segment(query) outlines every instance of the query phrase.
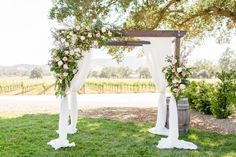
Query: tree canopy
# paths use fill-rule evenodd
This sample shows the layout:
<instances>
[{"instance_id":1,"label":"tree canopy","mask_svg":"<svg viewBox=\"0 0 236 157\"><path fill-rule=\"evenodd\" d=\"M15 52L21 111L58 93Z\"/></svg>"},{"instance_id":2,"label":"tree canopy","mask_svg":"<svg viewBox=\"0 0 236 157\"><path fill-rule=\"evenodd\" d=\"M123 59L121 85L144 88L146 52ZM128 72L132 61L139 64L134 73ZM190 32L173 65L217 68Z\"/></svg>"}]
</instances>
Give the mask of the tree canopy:
<instances>
[{"instance_id":1,"label":"tree canopy","mask_svg":"<svg viewBox=\"0 0 236 157\"><path fill-rule=\"evenodd\" d=\"M89 22L93 19L101 19L107 23L120 26L124 29L144 29L148 30L163 29L183 29L189 31L185 39L201 39L207 36L213 36L220 41L227 41L228 37L230 37L230 33L236 28L236 0L159 0L85 0L53 0L53 6L50 11L50 15L51 19L55 19L61 22L70 22L74 23Z\"/></svg>"},{"instance_id":2,"label":"tree canopy","mask_svg":"<svg viewBox=\"0 0 236 157\"><path fill-rule=\"evenodd\" d=\"M30 74L30 78L38 78L36 79L41 78L43 77L43 72L42 68L39 68L37 67L33 69Z\"/></svg>"}]
</instances>

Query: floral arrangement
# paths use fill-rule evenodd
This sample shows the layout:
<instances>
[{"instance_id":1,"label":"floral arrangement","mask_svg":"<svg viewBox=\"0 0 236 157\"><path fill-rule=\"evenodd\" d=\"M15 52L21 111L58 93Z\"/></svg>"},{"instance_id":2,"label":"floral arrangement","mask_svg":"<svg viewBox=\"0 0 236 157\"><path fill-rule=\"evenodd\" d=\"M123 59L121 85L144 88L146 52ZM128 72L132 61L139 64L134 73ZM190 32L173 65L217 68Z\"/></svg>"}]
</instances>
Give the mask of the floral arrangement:
<instances>
[{"instance_id":1,"label":"floral arrangement","mask_svg":"<svg viewBox=\"0 0 236 157\"><path fill-rule=\"evenodd\" d=\"M114 37L119 35L119 32L114 32L114 29L107 25L107 26L103 25L101 21L92 20L94 21L89 24L81 23L81 24L69 29L63 30L57 30L53 33L55 40L54 44L55 46L51 51L51 60L48 62L51 67L51 71L55 73L56 80L55 87L55 94L58 96L65 96L67 91L65 90L70 86L70 82L78 71L79 70L77 65L78 61L84 57L85 53L89 51L93 47L101 47Z\"/></svg>"},{"instance_id":2,"label":"floral arrangement","mask_svg":"<svg viewBox=\"0 0 236 157\"><path fill-rule=\"evenodd\" d=\"M180 98L183 92L189 84L191 82L187 79L190 75L191 74L190 69L185 66L187 62L186 58L187 56L185 55L181 57L179 61L173 56L167 56L166 58L166 62L168 62L168 66L167 66L163 68L163 72L165 73L165 78L166 78L168 83L168 87L170 87L170 89L177 102Z\"/></svg>"}]
</instances>

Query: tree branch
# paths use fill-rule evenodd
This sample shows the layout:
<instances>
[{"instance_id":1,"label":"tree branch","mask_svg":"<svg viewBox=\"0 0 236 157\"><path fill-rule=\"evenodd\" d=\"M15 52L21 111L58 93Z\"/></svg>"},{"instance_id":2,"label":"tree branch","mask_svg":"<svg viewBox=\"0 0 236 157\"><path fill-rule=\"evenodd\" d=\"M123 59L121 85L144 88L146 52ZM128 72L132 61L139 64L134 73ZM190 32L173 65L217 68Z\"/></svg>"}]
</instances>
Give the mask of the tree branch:
<instances>
[{"instance_id":1,"label":"tree branch","mask_svg":"<svg viewBox=\"0 0 236 157\"><path fill-rule=\"evenodd\" d=\"M214 15L223 16L229 18L234 22L236 23L236 12L228 11L230 10L225 10L221 8L215 7L211 7L206 10L206 11L210 12L208 13Z\"/></svg>"},{"instance_id":2,"label":"tree branch","mask_svg":"<svg viewBox=\"0 0 236 157\"><path fill-rule=\"evenodd\" d=\"M164 16L166 12L172 4L173 4L179 0L172 0L162 9L161 9L159 17L155 22L155 27L157 27L160 23Z\"/></svg>"},{"instance_id":3,"label":"tree branch","mask_svg":"<svg viewBox=\"0 0 236 157\"><path fill-rule=\"evenodd\" d=\"M181 26L189 22L190 21L194 20L196 18L208 15L221 16L226 17L230 19L234 22L236 23L236 12L232 12L228 10L225 10L221 8L215 7L210 7L202 11L197 13L198 14L194 14L190 17L186 19L181 23L178 25Z\"/></svg>"}]
</instances>

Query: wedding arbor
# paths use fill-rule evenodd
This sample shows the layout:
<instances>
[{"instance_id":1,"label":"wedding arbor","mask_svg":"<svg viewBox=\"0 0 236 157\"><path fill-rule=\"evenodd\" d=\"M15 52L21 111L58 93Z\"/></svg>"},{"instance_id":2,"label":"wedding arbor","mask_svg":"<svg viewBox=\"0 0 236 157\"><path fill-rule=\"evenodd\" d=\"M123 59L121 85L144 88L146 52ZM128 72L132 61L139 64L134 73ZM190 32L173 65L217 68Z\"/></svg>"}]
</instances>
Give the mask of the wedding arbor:
<instances>
[{"instance_id":1,"label":"wedding arbor","mask_svg":"<svg viewBox=\"0 0 236 157\"><path fill-rule=\"evenodd\" d=\"M150 72L157 89L159 93L159 97L157 101L158 106L158 110L156 126L148 131L151 133L168 136L167 138L162 138L157 146L159 148L174 148L193 149L197 149L197 146L192 143L181 140L178 140L179 135L178 128L178 118L177 114L176 101L173 95L171 95L169 115L169 131L165 126L167 109L166 108L166 88L168 84L162 69L169 64L165 61L167 56L173 55L176 62L179 62L180 56L180 40L186 33L186 31L178 31L166 30L162 31L154 30L150 31L138 30L131 30L129 31L120 31L121 35L125 37L134 37L140 39L137 41L121 41L109 40L103 45L114 46L142 46L144 52L147 59ZM64 89L65 92L61 95L59 123L59 131L58 129L59 138L53 140L47 143L56 149L63 147L71 147L75 146L75 143L70 143L67 139L67 135L77 133L77 127L76 129L78 113L77 108L77 90L81 87L87 76L89 71L89 66L94 49L97 48L98 42L93 42L96 48L88 48L88 52L82 52L78 50L83 55L77 63L77 65L73 71L72 80L64 80L68 82L69 86L63 86L63 80L64 79L59 80L60 85L61 85L59 89ZM64 46L57 49L60 53L62 48L65 55L55 55L54 58L59 58L54 62L59 68L53 68L61 70L60 67L64 67L64 69L69 69L67 65L65 67L65 63L69 58L64 56L73 55L78 49L72 49L75 51L68 51L64 48L70 46L64 41ZM79 39L82 44L85 39L83 35L78 39L73 31L73 33L67 33L66 38L72 38L72 42L76 43ZM105 29L100 32L105 32L112 33ZM93 37L88 32L87 34L88 38ZM70 126L68 123L70 115ZM71 73L67 74L63 76L66 77ZM73 67L72 63L70 67Z\"/></svg>"}]
</instances>

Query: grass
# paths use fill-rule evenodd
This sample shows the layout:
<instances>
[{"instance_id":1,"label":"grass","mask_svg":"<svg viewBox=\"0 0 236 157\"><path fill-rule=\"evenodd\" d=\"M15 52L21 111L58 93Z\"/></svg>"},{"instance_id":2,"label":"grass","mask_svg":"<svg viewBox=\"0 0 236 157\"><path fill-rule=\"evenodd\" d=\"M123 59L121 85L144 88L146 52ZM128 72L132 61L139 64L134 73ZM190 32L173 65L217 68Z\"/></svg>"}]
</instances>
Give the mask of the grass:
<instances>
[{"instance_id":1,"label":"grass","mask_svg":"<svg viewBox=\"0 0 236 157\"><path fill-rule=\"evenodd\" d=\"M44 157L48 156L63 157L107 157L158 157L156 156L165 157L191 157L200 156L205 157L209 156L216 157L231 157L236 156L236 135L225 135L191 129L188 134L179 136L182 139L191 141L198 145L199 149L195 151L187 150L179 150L175 149L171 150L160 150L156 148L156 146L161 137L148 133L147 131L152 125L148 123L126 122L105 119L79 118L78 123L79 132L74 135L69 135L69 140L76 143L76 147L72 148L64 148L56 151L46 144L50 140L57 137L55 130L57 129L58 119L58 115L49 115L43 114L39 115L25 115L21 117L0 117L0 157L10 157L21 156L25 157L30 156Z\"/></svg>"}]
</instances>

